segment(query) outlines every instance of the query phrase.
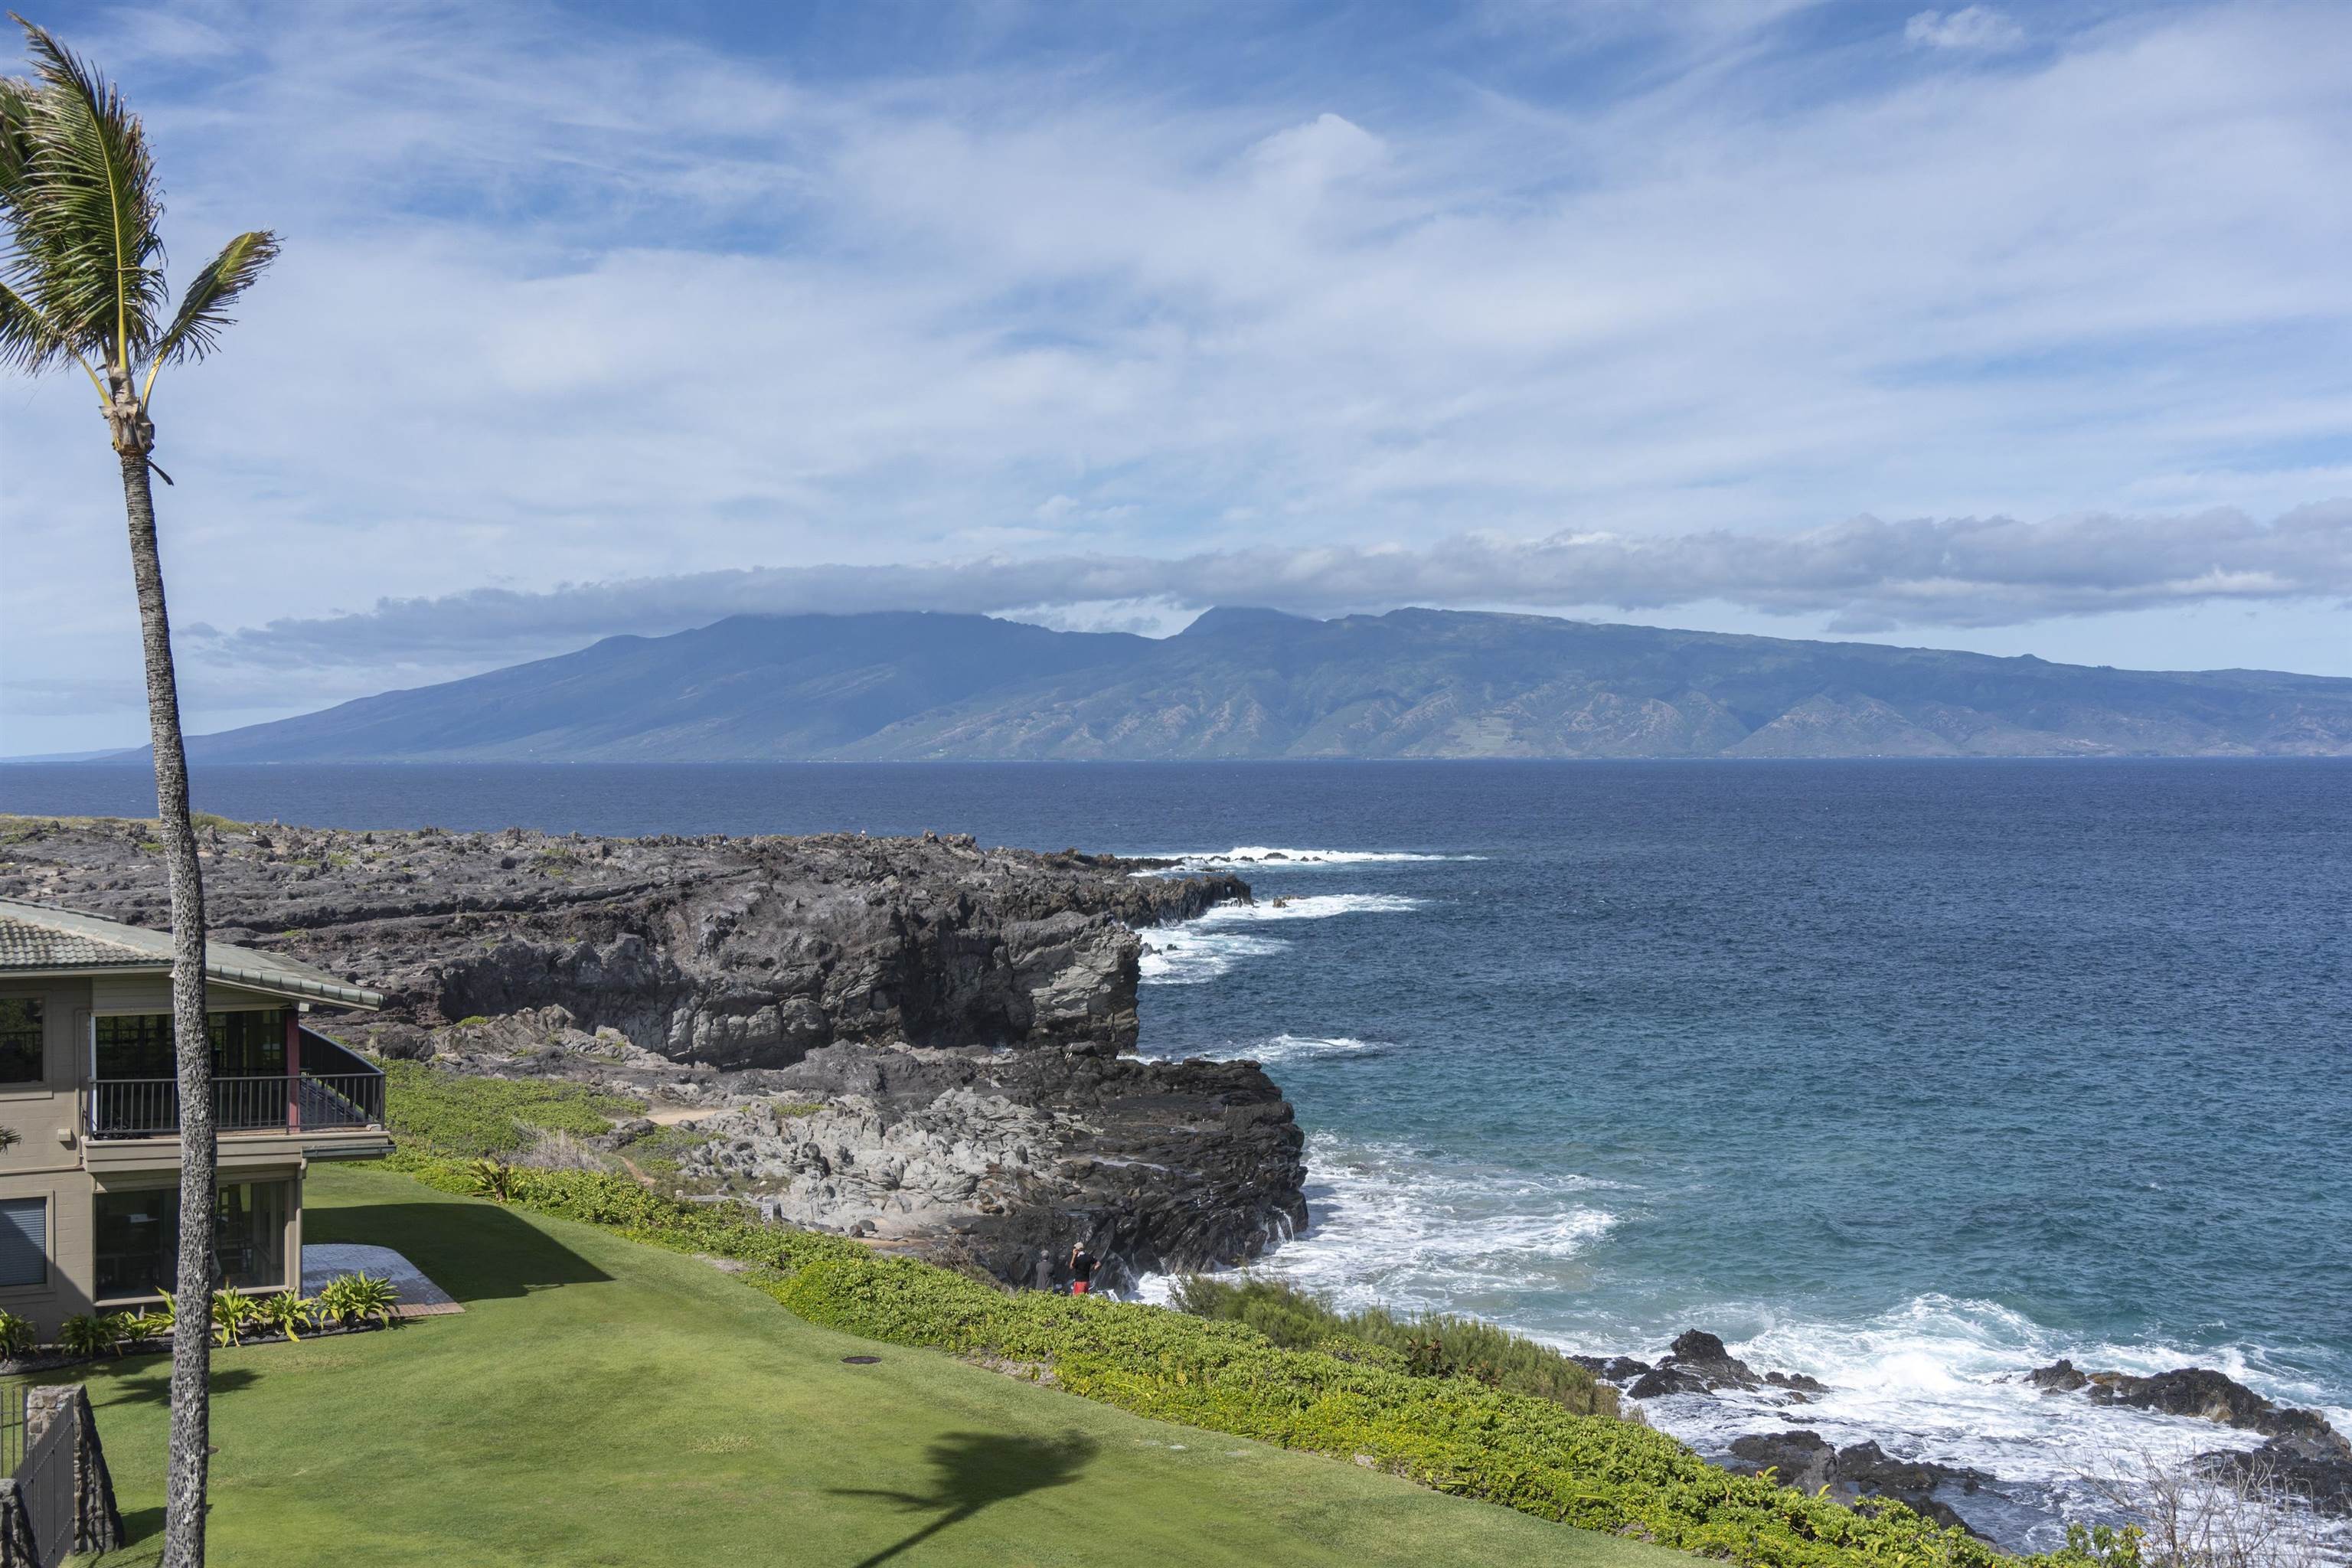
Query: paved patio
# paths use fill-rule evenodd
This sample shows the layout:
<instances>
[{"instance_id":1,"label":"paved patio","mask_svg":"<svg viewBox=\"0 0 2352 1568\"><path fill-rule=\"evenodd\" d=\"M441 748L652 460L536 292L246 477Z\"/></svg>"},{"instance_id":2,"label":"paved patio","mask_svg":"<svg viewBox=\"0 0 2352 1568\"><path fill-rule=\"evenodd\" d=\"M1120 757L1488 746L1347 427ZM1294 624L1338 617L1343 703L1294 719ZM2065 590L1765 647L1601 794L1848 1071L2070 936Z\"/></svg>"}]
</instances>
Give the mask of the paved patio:
<instances>
[{"instance_id":1,"label":"paved patio","mask_svg":"<svg viewBox=\"0 0 2352 1568\"><path fill-rule=\"evenodd\" d=\"M394 1315L405 1318L463 1312L463 1307L425 1276L400 1252L386 1247L353 1244L305 1244L301 1250L301 1290L304 1295L314 1295L339 1274L362 1273L391 1280L400 1298Z\"/></svg>"}]
</instances>

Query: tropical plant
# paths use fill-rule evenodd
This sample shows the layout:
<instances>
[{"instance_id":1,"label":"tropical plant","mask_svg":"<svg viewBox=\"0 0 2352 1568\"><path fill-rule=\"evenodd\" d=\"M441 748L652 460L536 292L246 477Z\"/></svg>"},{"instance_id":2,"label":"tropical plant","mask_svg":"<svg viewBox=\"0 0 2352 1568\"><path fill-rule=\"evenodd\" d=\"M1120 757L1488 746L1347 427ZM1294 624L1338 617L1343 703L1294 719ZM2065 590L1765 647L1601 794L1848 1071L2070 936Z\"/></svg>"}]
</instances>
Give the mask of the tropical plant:
<instances>
[{"instance_id":1,"label":"tropical plant","mask_svg":"<svg viewBox=\"0 0 2352 1568\"><path fill-rule=\"evenodd\" d=\"M176 1299L171 1291L162 1291L163 1305L150 1309L138 1316L139 1338L157 1340L173 1339L175 1335L177 1319Z\"/></svg>"},{"instance_id":2,"label":"tropical plant","mask_svg":"<svg viewBox=\"0 0 2352 1568\"><path fill-rule=\"evenodd\" d=\"M147 1317L143 1314L127 1311L118 1311L106 1314L99 1321L110 1338L112 1349L117 1355L124 1354L132 1343L150 1336L146 1331Z\"/></svg>"},{"instance_id":3,"label":"tropical plant","mask_svg":"<svg viewBox=\"0 0 2352 1568\"><path fill-rule=\"evenodd\" d=\"M181 1217L176 1279L183 1295L209 1289L216 1163L205 984L205 927L201 871L190 813L186 767L150 477L156 439L152 404L160 370L198 360L219 346L233 305L278 252L271 232L241 233L191 279L167 318L160 184L142 124L112 85L40 27L16 18L25 29L33 78L0 81L0 217L8 241L0 254L0 362L30 374L72 366L89 379L119 459L142 637L153 764L173 936L173 994L182 1143ZM199 1568L205 1558L210 1346L203 1321L187 1321L174 1332L163 1562L166 1568Z\"/></svg>"},{"instance_id":4,"label":"tropical plant","mask_svg":"<svg viewBox=\"0 0 2352 1568\"><path fill-rule=\"evenodd\" d=\"M216 1343L225 1349L236 1346L245 1332L255 1325L260 1315L260 1307L253 1299L236 1291L225 1289L214 1291L211 1299L210 1318L213 1334Z\"/></svg>"},{"instance_id":5,"label":"tropical plant","mask_svg":"<svg viewBox=\"0 0 2352 1568\"><path fill-rule=\"evenodd\" d=\"M509 1202L511 1195L513 1182L513 1167L506 1162L490 1156L484 1156L469 1162L467 1167L478 1195L488 1196L502 1204Z\"/></svg>"},{"instance_id":6,"label":"tropical plant","mask_svg":"<svg viewBox=\"0 0 2352 1568\"><path fill-rule=\"evenodd\" d=\"M31 1321L13 1312L0 1310L0 1356L12 1357L20 1356L34 1347L37 1337L36 1326Z\"/></svg>"},{"instance_id":7,"label":"tropical plant","mask_svg":"<svg viewBox=\"0 0 2352 1568\"><path fill-rule=\"evenodd\" d=\"M318 1315L318 1304L313 1300L289 1290L278 1292L258 1301L256 1307L256 1320L264 1327L280 1331L289 1342L299 1342L298 1329L312 1327Z\"/></svg>"},{"instance_id":8,"label":"tropical plant","mask_svg":"<svg viewBox=\"0 0 2352 1568\"><path fill-rule=\"evenodd\" d=\"M92 1314L79 1314L65 1319L59 1328L58 1345L69 1355L79 1358L95 1358L117 1348L118 1338L109 1318Z\"/></svg>"},{"instance_id":9,"label":"tropical plant","mask_svg":"<svg viewBox=\"0 0 2352 1568\"><path fill-rule=\"evenodd\" d=\"M321 1311L347 1328L373 1319L387 1327L397 1321L394 1312L398 1301L397 1290L388 1279L360 1273L336 1276L320 1292L317 1302Z\"/></svg>"}]
</instances>

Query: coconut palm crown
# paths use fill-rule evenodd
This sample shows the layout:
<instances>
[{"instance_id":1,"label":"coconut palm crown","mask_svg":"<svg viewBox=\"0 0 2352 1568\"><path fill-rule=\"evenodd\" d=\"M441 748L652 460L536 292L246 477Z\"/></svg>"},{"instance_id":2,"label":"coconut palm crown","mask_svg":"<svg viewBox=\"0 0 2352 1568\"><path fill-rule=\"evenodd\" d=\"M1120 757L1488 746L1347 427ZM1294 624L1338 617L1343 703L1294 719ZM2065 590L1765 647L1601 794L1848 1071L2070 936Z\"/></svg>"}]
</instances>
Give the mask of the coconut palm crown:
<instances>
[{"instance_id":1,"label":"coconut palm crown","mask_svg":"<svg viewBox=\"0 0 2352 1568\"><path fill-rule=\"evenodd\" d=\"M128 111L118 90L45 31L11 13L26 32L36 75L31 80L0 79L0 212L9 246L0 256L0 363L29 374L76 363L96 389L119 452L147 455L154 440L148 403L163 366L200 359L217 347L232 305L278 253L278 237L264 229L238 235L190 281L168 319L160 190L141 121Z\"/></svg>"}]
</instances>

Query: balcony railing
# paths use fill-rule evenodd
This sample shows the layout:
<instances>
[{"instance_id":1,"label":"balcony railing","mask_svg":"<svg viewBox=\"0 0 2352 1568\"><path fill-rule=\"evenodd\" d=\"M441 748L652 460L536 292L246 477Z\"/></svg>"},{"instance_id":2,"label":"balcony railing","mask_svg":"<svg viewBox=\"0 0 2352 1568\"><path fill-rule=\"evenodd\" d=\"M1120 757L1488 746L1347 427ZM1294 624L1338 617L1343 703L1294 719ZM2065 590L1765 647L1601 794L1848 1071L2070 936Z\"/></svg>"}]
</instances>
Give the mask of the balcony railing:
<instances>
[{"instance_id":1,"label":"balcony railing","mask_svg":"<svg viewBox=\"0 0 2352 1568\"><path fill-rule=\"evenodd\" d=\"M283 1074L216 1078L213 1083L215 1128L222 1133L263 1131L315 1132L355 1131L383 1126L385 1082L380 1070L323 1074L302 1073L298 1079ZM93 1079L88 1103L89 1134L100 1138L169 1137L181 1131L178 1085L173 1079Z\"/></svg>"}]
</instances>

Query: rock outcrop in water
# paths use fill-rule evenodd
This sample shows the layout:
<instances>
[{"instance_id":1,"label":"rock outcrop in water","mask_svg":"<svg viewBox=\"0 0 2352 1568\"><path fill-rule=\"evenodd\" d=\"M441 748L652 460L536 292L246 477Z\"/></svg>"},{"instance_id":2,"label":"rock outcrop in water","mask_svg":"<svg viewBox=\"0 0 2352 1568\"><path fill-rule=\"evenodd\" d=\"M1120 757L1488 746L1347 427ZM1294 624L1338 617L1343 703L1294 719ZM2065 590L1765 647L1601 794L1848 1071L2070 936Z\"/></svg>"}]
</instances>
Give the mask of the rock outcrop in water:
<instances>
[{"instance_id":1,"label":"rock outcrop in water","mask_svg":"<svg viewBox=\"0 0 2352 1568\"><path fill-rule=\"evenodd\" d=\"M1944 1525L1969 1528L1960 1515L1937 1494L1947 1487L1969 1495L1993 1482L1994 1477L1974 1469L1889 1456L1874 1441L1837 1448L1816 1432L1802 1429L1740 1436L1731 1441L1729 1468L1752 1475L1771 1469L1780 1483L1811 1494L1826 1485L1839 1500L1850 1503L1866 1496L1895 1500Z\"/></svg>"},{"instance_id":2,"label":"rock outcrop in water","mask_svg":"<svg viewBox=\"0 0 2352 1568\"><path fill-rule=\"evenodd\" d=\"M1602 1379L1622 1387L1630 1398L1646 1399L1678 1394L1708 1394L1726 1389L1746 1391L1778 1389L1800 1403L1807 1395L1826 1391L1826 1385L1809 1376L1778 1372L1760 1373L1730 1353L1721 1339L1710 1333L1693 1329L1675 1339L1668 1352L1654 1366L1628 1356L1574 1358Z\"/></svg>"},{"instance_id":3,"label":"rock outcrop in water","mask_svg":"<svg viewBox=\"0 0 2352 1568\"><path fill-rule=\"evenodd\" d=\"M2205 1474L2243 1481L2256 1492L2289 1492L2326 1514L2352 1515L2352 1443L2317 1411L2280 1405L2216 1370L2190 1367L2144 1376L2109 1371L2084 1373L2063 1360L2025 1374L2025 1382L2051 1395L2084 1392L2089 1402L2203 1421L2263 1435L2269 1440L2255 1450L2223 1450L2199 1455L2192 1463Z\"/></svg>"},{"instance_id":4,"label":"rock outcrop in water","mask_svg":"<svg viewBox=\"0 0 2352 1568\"><path fill-rule=\"evenodd\" d=\"M1140 1270L1239 1262L1304 1218L1302 1137L1277 1088L1249 1063L1150 1063L1119 1055L1137 1041L1138 927L1186 918L1250 892L1238 879L1135 877L1147 863L979 847L969 837L598 838L531 833L354 832L216 824L200 833L215 933L226 941L286 952L385 993L383 1014L347 1021L346 1037L385 1056L431 1059L479 1076L568 1078L647 1097L669 1121L707 1110L677 1163L681 1174L797 1223L861 1234L1027 1279L1040 1247L1064 1253L1082 1237L1116 1268ZM145 824L0 819L0 891L160 928L169 921L163 870ZM652 1121L597 1142L624 1161Z\"/></svg>"}]
</instances>

